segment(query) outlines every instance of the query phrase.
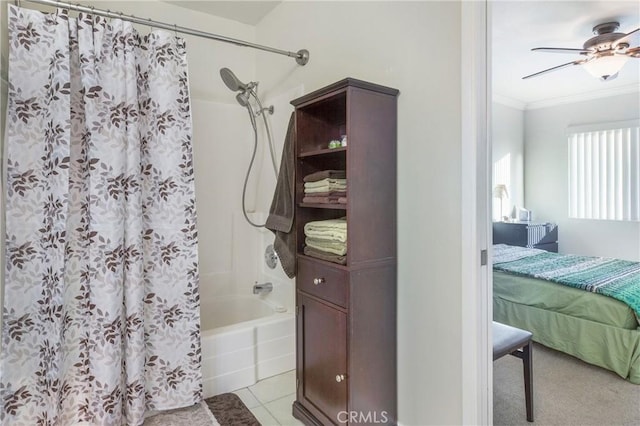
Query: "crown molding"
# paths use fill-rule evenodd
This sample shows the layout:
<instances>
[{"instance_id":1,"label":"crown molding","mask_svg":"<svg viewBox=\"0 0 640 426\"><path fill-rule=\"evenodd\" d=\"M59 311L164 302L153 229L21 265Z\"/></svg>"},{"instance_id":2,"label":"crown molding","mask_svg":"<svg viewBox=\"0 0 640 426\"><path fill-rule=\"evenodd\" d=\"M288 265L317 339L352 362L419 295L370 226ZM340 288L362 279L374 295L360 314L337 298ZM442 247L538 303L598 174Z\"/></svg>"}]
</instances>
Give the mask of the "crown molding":
<instances>
[{"instance_id":1,"label":"crown molding","mask_svg":"<svg viewBox=\"0 0 640 426\"><path fill-rule=\"evenodd\" d=\"M640 85L635 84L626 85L589 92L566 96L526 103L525 110L529 110L545 108L554 106L574 103L578 102L610 97L636 93L640 96Z\"/></svg>"},{"instance_id":2,"label":"crown molding","mask_svg":"<svg viewBox=\"0 0 640 426\"><path fill-rule=\"evenodd\" d=\"M527 104L525 102L496 93L492 93L492 101L501 105L513 108L520 110L525 110Z\"/></svg>"}]
</instances>

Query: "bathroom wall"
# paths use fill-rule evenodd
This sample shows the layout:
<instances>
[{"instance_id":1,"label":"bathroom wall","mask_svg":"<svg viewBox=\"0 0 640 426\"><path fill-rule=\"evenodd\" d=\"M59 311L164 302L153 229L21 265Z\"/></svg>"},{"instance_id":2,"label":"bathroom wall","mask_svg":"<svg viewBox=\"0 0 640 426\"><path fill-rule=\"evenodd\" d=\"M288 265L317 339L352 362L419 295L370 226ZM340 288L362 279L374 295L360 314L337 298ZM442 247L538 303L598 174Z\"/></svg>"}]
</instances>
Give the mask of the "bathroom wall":
<instances>
[{"instance_id":1,"label":"bathroom wall","mask_svg":"<svg viewBox=\"0 0 640 426\"><path fill-rule=\"evenodd\" d=\"M268 97L283 94L296 87L303 86L306 93L346 77L352 77L398 88L398 259L398 386L399 420L401 424L462 424L462 398L461 225L461 206L460 61L461 7L459 2L282 2L257 25L257 38L261 43L289 50L308 49L311 54L309 64L301 68L291 59L257 52L257 72Z\"/></svg>"},{"instance_id":2,"label":"bathroom wall","mask_svg":"<svg viewBox=\"0 0 640 426\"><path fill-rule=\"evenodd\" d=\"M194 139L194 166L196 174L196 200L197 204L201 294L203 300L223 294L232 294L237 291L249 291L248 285L256 279L257 263L255 254L257 253L255 233L245 222L241 214L240 200L246 164L250 158L250 125L243 108L236 104L229 104L199 99L192 99ZM242 289L235 288L237 283L245 284ZM233 99L233 93L227 93Z\"/></svg>"}]
</instances>

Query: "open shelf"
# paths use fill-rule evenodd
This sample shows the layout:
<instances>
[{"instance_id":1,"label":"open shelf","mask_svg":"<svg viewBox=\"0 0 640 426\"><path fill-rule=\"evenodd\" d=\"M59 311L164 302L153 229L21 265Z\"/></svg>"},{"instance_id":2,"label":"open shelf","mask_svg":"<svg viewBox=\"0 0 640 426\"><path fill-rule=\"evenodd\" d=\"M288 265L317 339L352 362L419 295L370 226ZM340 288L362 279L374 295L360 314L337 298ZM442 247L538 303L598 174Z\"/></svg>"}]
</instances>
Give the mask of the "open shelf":
<instances>
[{"instance_id":1,"label":"open shelf","mask_svg":"<svg viewBox=\"0 0 640 426\"><path fill-rule=\"evenodd\" d=\"M300 153L298 157L302 158L314 156L327 155L336 153L341 152L346 152L347 148L348 147L340 147L338 148L330 148L322 149L306 152Z\"/></svg>"}]
</instances>

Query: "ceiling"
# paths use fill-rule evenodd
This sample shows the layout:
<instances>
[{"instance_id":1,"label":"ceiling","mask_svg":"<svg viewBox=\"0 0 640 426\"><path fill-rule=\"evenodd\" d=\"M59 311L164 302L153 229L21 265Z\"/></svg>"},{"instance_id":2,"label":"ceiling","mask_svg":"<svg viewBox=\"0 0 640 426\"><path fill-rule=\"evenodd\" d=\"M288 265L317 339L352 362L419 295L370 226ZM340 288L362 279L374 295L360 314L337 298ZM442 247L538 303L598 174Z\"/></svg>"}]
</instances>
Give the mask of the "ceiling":
<instances>
[{"instance_id":1,"label":"ceiling","mask_svg":"<svg viewBox=\"0 0 640 426\"><path fill-rule=\"evenodd\" d=\"M493 88L494 98L522 108L543 102L567 100L588 97L609 96L613 94L637 92L640 81L640 59L630 59L614 80L603 82L587 73L581 66L574 66L522 81L523 76L578 59L580 55L536 52L530 50L535 47L563 47L580 48L587 39L593 36L592 28L599 23L617 21L621 24L618 32L626 33L640 27L640 2L633 0L542 1L538 0L520 1L495 0L491 3L492 62ZM167 1L173 4L248 24L255 25L281 2L277 1ZM640 45L640 34L632 42L632 46Z\"/></svg>"},{"instance_id":2,"label":"ceiling","mask_svg":"<svg viewBox=\"0 0 640 426\"><path fill-rule=\"evenodd\" d=\"M618 32L628 33L640 26L640 1L497 1L492 4L492 82L494 95L506 100L512 100L524 107L545 101L589 96L594 97L622 93L638 93L640 81L640 59L629 59L616 79L604 82L590 75L580 66L572 66L522 81L523 76L581 58L578 54L531 52L533 47L559 47L580 48L587 39L593 36L592 28L599 23L617 21L621 24ZM632 46L640 45L640 35L632 40Z\"/></svg>"},{"instance_id":3,"label":"ceiling","mask_svg":"<svg viewBox=\"0 0 640 426\"><path fill-rule=\"evenodd\" d=\"M232 20L251 25L256 25L266 15L281 2L279 1L243 1L239 0L233 1L194 1L184 0L182 1L165 1L168 3Z\"/></svg>"}]
</instances>

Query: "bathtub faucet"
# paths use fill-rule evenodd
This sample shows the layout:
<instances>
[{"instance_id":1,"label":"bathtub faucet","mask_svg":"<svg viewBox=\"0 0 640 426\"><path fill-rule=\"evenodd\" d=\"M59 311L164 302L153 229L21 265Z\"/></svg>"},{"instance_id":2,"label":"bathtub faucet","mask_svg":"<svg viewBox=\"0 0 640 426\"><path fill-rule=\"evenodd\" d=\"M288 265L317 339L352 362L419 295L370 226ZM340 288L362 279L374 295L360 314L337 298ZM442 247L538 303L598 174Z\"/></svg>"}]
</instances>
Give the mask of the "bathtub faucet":
<instances>
[{"instance_id":1,"label":"bathtub faucet","mask_svg":"<svg viewBox=\"0 0 640 426\"><path fill-rule=\"evenodd\" d=\"M273 286L271 282L266 282L268 283L258 284L256 283L253 287L253 294L265 294L270 292L273 290Z\"/></svg>"}]
</instances>

